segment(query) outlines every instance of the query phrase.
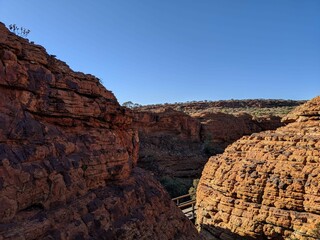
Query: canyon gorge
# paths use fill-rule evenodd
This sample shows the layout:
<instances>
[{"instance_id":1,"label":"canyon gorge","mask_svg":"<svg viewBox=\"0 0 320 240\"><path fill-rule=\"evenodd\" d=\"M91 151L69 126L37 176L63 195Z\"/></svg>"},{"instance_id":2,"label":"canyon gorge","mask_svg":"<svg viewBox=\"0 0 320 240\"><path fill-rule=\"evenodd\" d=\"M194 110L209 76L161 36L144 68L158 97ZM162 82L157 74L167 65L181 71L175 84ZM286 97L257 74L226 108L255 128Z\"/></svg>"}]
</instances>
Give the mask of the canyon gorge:
<instances>
[{"instance_id":1,"label":"canyon gorge","mask_svg":"<svg viewBox=\"0 0 320 240\"><path fill-rule=\"evenodd\" d=\"M277 100L235 100L233 101L199 102L188 103L144 106L133 108L134 118L134 124L139 131L140 145L138 166L151 171L166 188L173 198L179 195L186 194L193 183L193 179L199 179L204 166L210 156L222 153L227 146L245 135L268 130L273 130L284 125L281 121L281 116L283 116L293 108L303 103L305 101ZM256 112L262 112L262 116L257 116Z\"/></svg>"},{"instance_id":2,"label":"canyon gorge","mask_svg":"<svg viewBox=\"0 0 320 240\"><path fill-rule=\"evenodd\" d=\"M128 108L120 105L112 92L107 90L94 75L73 71L66 63L47 53L44 47L17 36L0 22L0 240L29 239L160 239L194 240L203 239L317 239L316 232L320 219L320 120L320 96L309 101L277 100L248 100L210 101L142 106ZM200 179L197 190L197 217L195 225L184 215L170 198L187 193L194 179Z\"/></svg>"}]
</instances>

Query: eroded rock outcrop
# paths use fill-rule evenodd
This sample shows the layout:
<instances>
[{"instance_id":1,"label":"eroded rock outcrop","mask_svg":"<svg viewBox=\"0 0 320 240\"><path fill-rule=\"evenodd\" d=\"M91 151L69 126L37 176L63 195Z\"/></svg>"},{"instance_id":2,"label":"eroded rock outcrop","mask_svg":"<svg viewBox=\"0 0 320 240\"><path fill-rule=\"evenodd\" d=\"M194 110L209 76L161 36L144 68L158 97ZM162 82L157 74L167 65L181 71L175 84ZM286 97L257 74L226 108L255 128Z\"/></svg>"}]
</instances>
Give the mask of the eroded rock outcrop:
<instances>
[{"instance_id":1,"label":"eroded rock outcrop","mask_svg":"<svg viewBox=\"0 0 320 240\"><path fill-rule=\"evenodd\" d=\"M48 55L43 47L33 44L11 33L0 22L0 235L0 239L150 239L198 239L196 230L180 211L176 208L163 188L146 172L136 167L139 141L137 133L132 126L133 115L130 110L120 107L114 95L105 89L94 76L72 71L66 64Z\"/></svg>"},{"instance_id":2,"label":"eroded rock outcrop","mask_svg":"<svg viewBox=\"0 0 320 240\"><path fill-rule=\"evenodd\" d=\"M223 154L210 158L204 169L197 191L197 204L198 208L197 223L203 235L225 239L243 239L247 238L264 239L320 239L315 233L316 225L320 220L320 96L297 108L283 120L291 123L274 131L263 132L244 137L228 147Z\"/></svg>"}]
</instances>

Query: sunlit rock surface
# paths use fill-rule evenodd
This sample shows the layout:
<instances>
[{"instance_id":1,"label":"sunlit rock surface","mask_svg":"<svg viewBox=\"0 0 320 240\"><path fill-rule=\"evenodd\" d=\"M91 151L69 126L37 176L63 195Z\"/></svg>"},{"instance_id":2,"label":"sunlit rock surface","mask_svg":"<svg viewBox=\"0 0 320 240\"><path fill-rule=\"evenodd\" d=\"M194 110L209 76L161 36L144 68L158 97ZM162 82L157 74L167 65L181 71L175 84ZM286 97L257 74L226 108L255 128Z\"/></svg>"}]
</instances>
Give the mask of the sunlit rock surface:
<instances>
[{"instance_id":1,"label":"sunlit rock surface","mask_svg":"<svg viewBox=\"0 0 320 240\"><path fill-rule=\"evenodd\" d=\"M317 97L297 108L282 120L290 124L273 131L263 132L244 137L228 147L222 155L211 157L205 167L197 190L197 223L201 232L205 236L216 237L220 239L244 239L252 237L258 239L319 239L315 232L317 228L316 224L320 222L320 97Z\"/></svg>"}]
</instances>

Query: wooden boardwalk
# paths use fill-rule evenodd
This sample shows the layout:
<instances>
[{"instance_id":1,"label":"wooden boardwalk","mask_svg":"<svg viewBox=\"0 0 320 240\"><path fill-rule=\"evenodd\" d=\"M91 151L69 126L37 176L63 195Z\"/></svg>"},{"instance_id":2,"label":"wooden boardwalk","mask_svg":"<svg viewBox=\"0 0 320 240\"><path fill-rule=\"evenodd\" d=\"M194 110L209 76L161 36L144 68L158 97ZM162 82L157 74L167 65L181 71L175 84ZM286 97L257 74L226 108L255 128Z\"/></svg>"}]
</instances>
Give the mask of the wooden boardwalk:
<instances>
[{"instance_id":1,"label":"wooden boardwalk","mask_svg":"<svg viewBox=\"0 0 320 240\"><path fill-rule=\"evenodd\" d=\"M188 194L177 197L172 199L175 203L181 210L190 220L194 220L196 217L196 205L195 207L196 202L195 198L192 200L195 195L195 193L191 193L193 194Z\"/></svg>"}]
</instances>

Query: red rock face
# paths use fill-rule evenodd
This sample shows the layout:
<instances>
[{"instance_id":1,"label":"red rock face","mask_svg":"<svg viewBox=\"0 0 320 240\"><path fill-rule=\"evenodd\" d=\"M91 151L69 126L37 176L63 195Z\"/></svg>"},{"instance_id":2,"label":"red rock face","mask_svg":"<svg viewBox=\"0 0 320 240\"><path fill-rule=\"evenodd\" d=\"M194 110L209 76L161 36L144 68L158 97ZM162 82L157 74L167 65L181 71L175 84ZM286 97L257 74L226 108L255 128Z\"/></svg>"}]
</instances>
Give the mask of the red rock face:
<instances>
[{"instance_id":1,"label":"red rock face","mask_svg":"<svg viewBox=\"0 0 320 240\"><path fill-rule=\"evenodd\" d=\"M43 47L29 43L27 40L17 37L0 24L0 179L0 239L134 239L147 238L172 239L176 236L182 239L197 239L197 234L192 225L171 202L168 196L155 180L143 171L135 168L137 160L139 142L137 133L132 126L132 112L120 106L112 93L104 88L94 76L72 71L66 64L48 55Z\"/></svg>"},{"instance_id":2,"label":"red rock face","mask_svg":"<svg viewBox=\"0 0 320 240\"><path fill-rule=\"evenodd\" d=\"M169 108L160 108L153 112L143 111L135 111L135 126L139 129L140 147L138 166L152 171L159 176L164 176L166 175L174 177L190 178L191 179L199 177L204 165L207 160L207 156L202 152L202 144L200 138L200 122L186 114Z\"/></svg>"},{"instance_id":3,"label":"red rock face","mask_svg":"<svg viewBox=\"0 0 320 240\"><path fill-rule=\"evenodd\" d=\"M283 120L291 123L274 131L267 131L242 138L228 147L222 155L211 157L205 167L197 191L197 225L204 236L216 237L220 239L245 239L249 238L262 239L319 239L315 232L317 228L316 224L320 222L320 189L318 185L320 178L320 133L320 96L297 108Z\"/></svg>"},{"instance_id":4,"label":"red rock face","mask_svg":"<svg viewBox=\"0 0 320 240\"><path fill-rule=\"evenodd\" d=\"M218 112L208 112L205 111L197 113L191 115L197 119L201 122L201 131L200 133L202 141L204 144L207 151L211 154L215 154L222 153L227 146L235 141L239 139L243 136L262 131L267 130L273 130L283 125L281 121L280 117L274 116L255 119L249 114L245 113L235 115Z\"/></svg>"},{"instance_id":5,"label":"red rock face","mask_svg":"<svg viewBox=\"0 0 320 240\"><path fill-rule=\"evenodd\" d=\"M187 179L192 179L199 178L209 155L220 153L230 144L245 135L249 135L254 132L259 132L268 129L274 129L283 125L278 117L274 117L254 119L250 114L240 114L236 115L221 113L213 113L202 111L191 115L166 107L160 107L148 111L136 109L134 111L134 124L139 129L140 147L138 166L153 171L156 175L165 176L181 177Z\"/></svg>"}]
</instances>

